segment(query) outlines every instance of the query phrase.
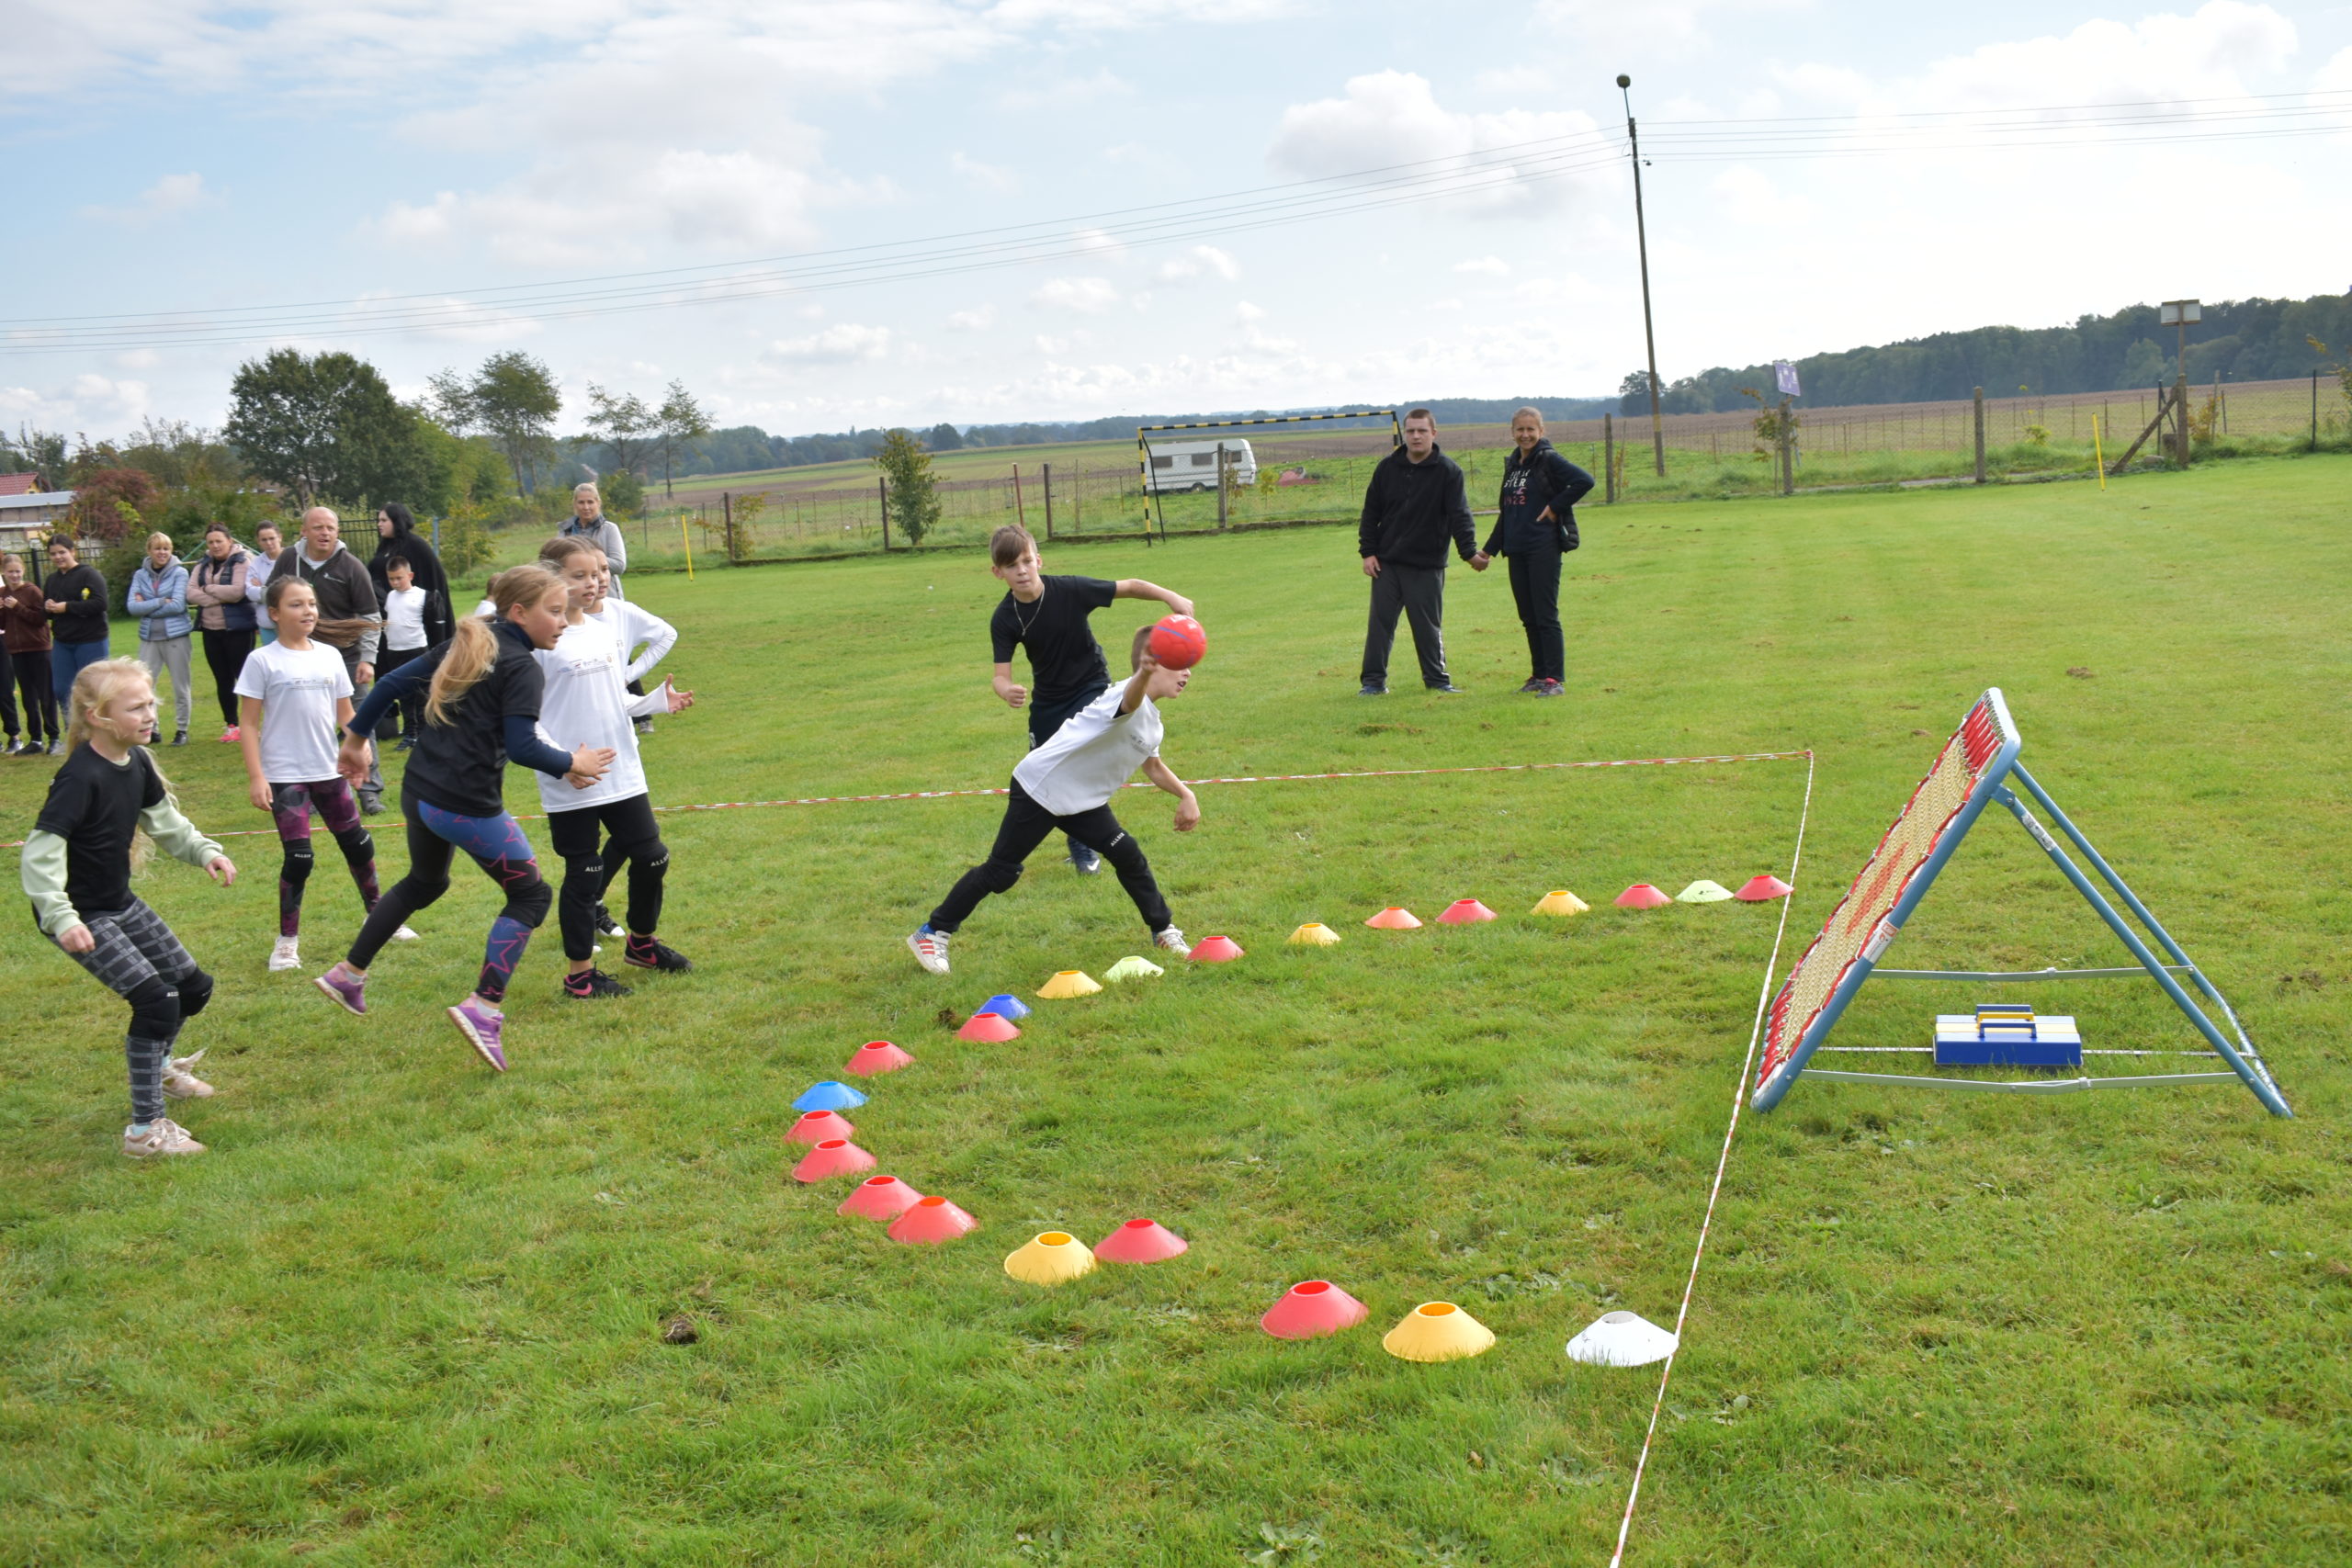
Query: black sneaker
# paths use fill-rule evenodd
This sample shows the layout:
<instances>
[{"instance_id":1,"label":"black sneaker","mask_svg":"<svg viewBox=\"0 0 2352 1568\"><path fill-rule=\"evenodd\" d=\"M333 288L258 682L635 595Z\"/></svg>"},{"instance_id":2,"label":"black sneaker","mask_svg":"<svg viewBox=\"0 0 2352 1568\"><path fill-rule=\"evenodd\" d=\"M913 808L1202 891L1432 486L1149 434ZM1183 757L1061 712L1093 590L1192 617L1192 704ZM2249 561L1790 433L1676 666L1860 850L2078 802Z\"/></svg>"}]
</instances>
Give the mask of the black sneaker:
<instances>
[{"instance_id":1,"label":"black sneaker","mask_svg":"<svg viewBox=\"0 0 2352 1568\"><path fill-rule=\"evenodd\" d=\"M181 728L176 731L173 739L170 744L175 747L185 747L188 741L188 733L187 729Z\"/></svg>"},{"instance_id":2,"label":"black sneaker","mask_svg":"<svg viewBox=\"0 0 2352 1568\"><path fill-rule=\"evenodd\" d=\"M628 935L627 931L611 914L607 907L600 901L596 906L593 921L595 931L600 935L612 938L621 938Z\"/></svg>"},{"instance_id":3,"label":"black sneaker","mask_svg":"<svg viewBox=\"0 0 2352 1568\"><path fill-rule=\"evenodd\" d=\"M1364 697L1373 697L1385 696L1387 693L1385 684L1374 682L1366 682L1360 689L1359 695Z\"/></svg>"},{"instance_id":4,"label":"black sneaker","mask_svg":"<svg viewBox=\"0 0 2352 1568\"><path fill-rule=\"evenodd\" d=\"M639 736L649 736L654 733L653 720L649 716L638 716L634 722L634 729Z\"/></svg>"},{"instance_id":5,"label":"black sneaker","mask_svg":"<svg viewBox=\"0 0 2352 1568\"><path fill-rule=\"evenodd\" d=\"M363 816L374 816L383 814L385 808L379 793L364 793L358 797Z\"/></svg>"},{"instance_id":6,"label":"black sneaker","mask_svg":"<svg viewBox=\"0 0 2352 1568\"><path fill-rule=\"evenodd\" d=\"M691 962L674 950L652 938L640 938L631 934L624 945L624 961L630 965L669 973L687 973L693 969Z\"/></svg>"},{"instance_id":7,"label":"black sneaker","mask_svg":"<svg viewBox=\"0 0 2352 1568\"><path fill-rule=\"evenodd\" d=\"M1464 689L1449 682L1443 683L1428 683L1425 688L1429 693L1435 694L1466 694Z\"/></svg>"},{"instance_id":8,"label":"black sneaker","mask_svg":"<svg viewBox=\"0 0 2352 1568\"><path fill-rule=\"evenodd\" d=\"M1563 682L1546 678L1541 684L1535 694L1546 697L1562 697L1566 694Z\"/></svg>"},{"instance_id":9,"label":"black sneaker","mask_svg":"<svg viewBox=\"0 0 2352 1568\"><path fill-rule=\"evenodd\" d=\"M52 738L48 743L45 754L52 756L61 754L62 750L62 738Z\"/></svg>"},{"instance_id":10,"label":"black sneaker","mask_svg":"<svg viewBox=\"0 0 2352 1568\"><path fill-rule=\"evenodd\" d=\"M1522 694L1538 694L1542 693L1544 682L1542 678L1532 677L1517 690Z\"/></svg>"},{"instance_id":11,"label":"black sneaker","mask_svg":"<svg viewBox=\"0 0 2352 1568\"><path fill-rule=\"evenodd\" d=\"M413 750L416 743L414 736L403 734L393 743L392 750L403 752Z\"/></svg>"},{"instance_id":12,"label":"black sneaker","mask_svg":"<svg viewBox=\"0 0 2352 1568\"><path fill-rule=\"evenodd\" d=\"M1069 860L1073 868L1080 874L1097 874L1100 871L1102 863L1099 853L1083 844L1074 843L1070 847Z\"/></svg>"},{"instance_id":13,"label":"black sneaker","mask_svg":"<svg viewBox=\"0 0 2352 1568\"><path fill-rule=\"evenodd\" d=\"M632 988L619 984L599 970L592 968L583 972L566 974L562 987L564 996L572 999L591 999L626 997L632 994Z\"/></svg>"}]
</instances>

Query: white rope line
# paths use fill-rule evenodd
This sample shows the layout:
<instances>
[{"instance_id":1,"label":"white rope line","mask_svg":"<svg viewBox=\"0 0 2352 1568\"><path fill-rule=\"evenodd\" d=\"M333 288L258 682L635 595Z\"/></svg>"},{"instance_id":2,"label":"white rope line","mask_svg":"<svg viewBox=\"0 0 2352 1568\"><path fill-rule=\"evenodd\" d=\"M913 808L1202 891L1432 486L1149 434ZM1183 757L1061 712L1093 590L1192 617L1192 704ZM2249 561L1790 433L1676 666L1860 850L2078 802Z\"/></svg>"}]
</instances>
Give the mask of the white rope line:
<instances>
[{"instance_id":1,"label":"white rope line","mask_svg":"<svg viewBox=\"0 0 2352 1568\"><path fill-rule=\"evenodd\" d=\"M1675 1324L1675 1348L1667 1357L1609 1567L1620 1568L1671 1376L1679 1351L1712 1222L1743 1109L1791 906L1794 903L1793 893L1784 898L1742 1066L1734 1085L1731 1113ZM1805 788L1788 881L1801 886L1800 869L1815 775L1815 759L1808 751Z\"/></svg>"}]
</instances>

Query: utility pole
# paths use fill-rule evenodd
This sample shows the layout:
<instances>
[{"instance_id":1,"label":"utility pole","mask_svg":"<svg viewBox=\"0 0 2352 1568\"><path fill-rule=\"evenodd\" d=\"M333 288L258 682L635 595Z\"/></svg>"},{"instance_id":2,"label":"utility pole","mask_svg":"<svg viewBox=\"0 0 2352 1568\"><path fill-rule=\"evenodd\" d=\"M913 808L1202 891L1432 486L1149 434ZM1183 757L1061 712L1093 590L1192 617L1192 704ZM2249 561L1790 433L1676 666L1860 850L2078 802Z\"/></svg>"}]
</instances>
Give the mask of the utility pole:
<instances>
[{"instance_id":1,"label":"utility pole","mask_svg":"<svg viewBox=\"0 0 2352 1568\"><path fill-rule=\"evenodd\" d=\"M1657 374L1649 277L1647 270L1645 227L1636 122L1630 107L1630 74L1621 73L1616 79L1625 104L1630 152L1633 165L1647 362L1655 467L1657 477L1665 477L1659 379Z\"/></svg>"}]
</instances>

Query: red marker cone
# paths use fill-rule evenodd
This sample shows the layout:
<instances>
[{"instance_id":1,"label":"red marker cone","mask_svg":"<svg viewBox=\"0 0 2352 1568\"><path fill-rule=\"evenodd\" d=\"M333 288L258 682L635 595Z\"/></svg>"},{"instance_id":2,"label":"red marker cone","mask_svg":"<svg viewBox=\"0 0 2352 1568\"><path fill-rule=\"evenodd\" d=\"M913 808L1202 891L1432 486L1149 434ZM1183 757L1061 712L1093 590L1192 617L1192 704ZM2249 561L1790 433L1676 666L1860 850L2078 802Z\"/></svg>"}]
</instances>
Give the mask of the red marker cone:
<instances>
[{"instance_id":1,"label":"red marker cone","mask_svg":"<svg viewBox=\"0 0 2352 1568\"><path fill-rule=\"evenodd\" d=\"M886 1222L894 1219L916 1203L921 1196L912 1187L895 1176L879 1175L865 1179L837 1208L837 1214L862 1217Z\"/></svg>"},{"instance_id":2,"label":"red marker cone","mask_svg":"<svg viewBox=\"0 0 2352 1568\"><path fill-rule=\"evenodd\" d=\"M801 1115L786 1134L787 1142L811 1145L829 1138L849 1139L854 1135L854 1126L844 1117L833 1111L813 1111Z\"/></svg>"},{"instance_id":3,"label":"red marker cone","mask_svg":"<svg viewBox=\"0 0 2352 1568\"><path fill-rule=\"evenodd\" d=\"M1135 1218L1125 1222L1093 1248L1095 1256L1103 1261L1141 1264L1165 1260L1186 1252L1189 1243L1149 1218Z\"/></svg>"},{"instance_id":4,"label":"red marker cone","mask_svg":"<svg viewBox=\"0 0 2352 1568\"><path fill-rule=\"evenodd\" d=\"M1404 930L1419 929L1422 923L1408 910L1397 906L1385 908L1364 921L1365 925L1374 929Z\"/></svg>"},{"instance_id":5,"label":"red marker cone","mask_svg":"<svg viewBox=\"0 0 2352 1568\"><path fill-rule=\"evenodd\" d=\"M1369 1309L1335 1285L1324 1280L1308 1280L1294 1286L1261 1318L1261 1328L1271 1336L1287 1339L1304 1339L1335 1333L1363 1322Z\"/></svg>"},{"instance_id":6,"label":"red marker cone","mask_svg":"<svg viewBox=\"0 0 2352 1568\"><path fill-rule=\"evenodd\" d=\"M1189 956L1193 962L1215 963L1229 962L1244 957L1244 950L1228 937L1221 935L1212 935L1194 944Z\"/></svg>"},{"instance_id":7,"label":"red marker cone","mask_svg":"<svg viewBox=\"0 0 2352 1568\"><path fill-rule=\"evenodd\" d=\"M993 1011L974 1014L956 1032L958 1038L973 1042L994 1043L1009 1041L1018 1037L1021 1032L1011 1022Z\"/></svg>"},{"instance_id":8,"label":"red marker cone","mask_svg":"<svg viewBox=\"0 0 2352 1568\"><path fill-rule=\"evenodd\" d=\"M1636 883L1619 895L1613 901L1619 908L1652 908L1670 904L1673 900L1658 887L1645 883Z\"/></svg>"},{"instance_id":9,"label":"red marker cone","mask_svg":"<svg viewBox=\"0 0 2352 1568\"><path fill-rule=\"evenodd\" d=\"M873 1041L860 1047L844 1066L844 1071L856 1076L872 1076L888 1072L914 1065L914 1058L892 1043L886 1041Z\"/></svg>"},{"instance_id":10,"label":"red marker cone","mask_svg":"<svg viewBox=\"0 0 2352 1568\"><path fill-rule=\"evenodd\" d=\"M938 1244L952 1240L977 1228L977 1220L944 1196L923 1196L891 1223L887 1233L892 1241L909 1245Z\"/></svg>"},{"instance_id":11,"label":"red marker cone","mask_svg":"<svg viewBox=\"0 0 2352 1568\"><path fill-rule=\"evenodd\" d=\"M1494 912L1476 898L1465 898L1452 904L1437 918L1440 923L1459 924L1493 920L1497 918Z\"/></svg>"},{"instance_id":12,"label":"red marker cone","mask_svg":"<svg viewBox=\"0 0 2352 1568\"><path fill-rule=\"evenodd\" d=\"M1785 896L1793 890L1790 885L1769 874L1760 874L1744 885L1734 895L1738 900L1754 902L1766 901Z\"/></svg>"},{"instance_id":13,"label":"red marker cone","mask_svg":"<svg viewBox=\"0 0 2352 1568\"><path fill-rule=\"evenodd\" d=\"M877 1163L875 1156L843 1138L827 1138L817 1144L793 1170L794 1179L805 1184L871 1168Z\"/></svg>"}]
</instances>

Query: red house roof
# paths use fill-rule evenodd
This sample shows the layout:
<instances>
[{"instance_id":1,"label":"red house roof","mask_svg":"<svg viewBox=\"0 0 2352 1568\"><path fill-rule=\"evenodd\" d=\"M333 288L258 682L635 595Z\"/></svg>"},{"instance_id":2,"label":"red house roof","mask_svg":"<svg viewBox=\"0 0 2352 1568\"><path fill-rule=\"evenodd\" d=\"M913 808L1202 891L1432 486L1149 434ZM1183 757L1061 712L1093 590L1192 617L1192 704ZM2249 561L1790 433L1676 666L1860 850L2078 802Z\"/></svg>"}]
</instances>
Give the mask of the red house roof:
<instances>
[{"instance_id":1,"label":"red house roof","mask_svg":"<svg viewBox=\"0 0 2352 1568\"><path fill-rule=\"evenodd\" d=\"M37 493L44 490L39 473L25 472L19 473L0 475L0 496Z\"/></svg>"}]
</instances>

